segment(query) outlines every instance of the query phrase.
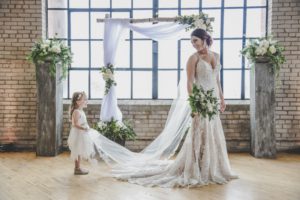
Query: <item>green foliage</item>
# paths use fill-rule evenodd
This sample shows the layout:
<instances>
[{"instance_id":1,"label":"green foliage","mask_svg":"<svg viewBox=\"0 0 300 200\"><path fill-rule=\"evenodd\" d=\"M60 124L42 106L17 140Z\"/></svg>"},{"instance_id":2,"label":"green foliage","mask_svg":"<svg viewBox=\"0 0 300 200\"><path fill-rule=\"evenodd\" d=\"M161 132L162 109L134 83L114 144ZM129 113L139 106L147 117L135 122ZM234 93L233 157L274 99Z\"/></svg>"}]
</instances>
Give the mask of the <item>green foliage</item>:
<instances>
[{"instance_id":1,"label":"green foliage","mask_svg":"<svg viewBox=\"0 0 300 200\"><path fill-rule=\"evenodd\" d=\"M211 120L215 114L216 115L218 112L218 100L213 94L213 89L211 90L206 91L201 87L198 88L195 84L193 86L192 93L189 97L188 100L192 110L192 116L193 118L196 113L199 114L200 114L205 118L209 117L209 120Z\"/></svg>"},{"instance_id":2,"label":"green foliage","mask_svg":"<svg viewBox=\"0 0 300 200\"><path fill-rule=\"evenodd\" d=\"M55 38L51 38L53 39L41 40L40 40L34 44L29 55L28 54L27 59L35 64L42 64L48 62L50 63L49 68L49 72L52 77L55 77L56 73L56 65L59 63L63 64L62 65L62 78L66 78L67 72L69 66L72 62L72 58L73 54L71 52L70 48L62 42L63 41Z\"/></svg>"},{"instance_id":3,"label":"green foliage","mask_svg":"<svg viewBox=\"0 0 300 200\"><path fill-rule=\"evenodd\" d=\"M136 134L133 129L130 123L126 121L124 121L124 124L121 123L116 120L112 119L108 122L98 122L98 123L94 125L94 129L95 129L106 137L114 141L130 140L134 140L136 136Z\"/></svg>"}]
</instances>

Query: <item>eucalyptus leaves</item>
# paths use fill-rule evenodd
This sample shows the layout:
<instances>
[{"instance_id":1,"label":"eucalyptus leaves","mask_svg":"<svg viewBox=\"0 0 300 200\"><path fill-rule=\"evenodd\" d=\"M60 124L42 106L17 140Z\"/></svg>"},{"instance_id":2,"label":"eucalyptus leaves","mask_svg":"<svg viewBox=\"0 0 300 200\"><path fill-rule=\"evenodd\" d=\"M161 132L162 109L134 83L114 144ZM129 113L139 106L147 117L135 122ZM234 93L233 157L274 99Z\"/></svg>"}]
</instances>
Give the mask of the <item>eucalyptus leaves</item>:
<instances>
[{"instance_id":1,"label":"eucalyptus leaves","mask_svg":"<svg viewBox=\"0 0 300 200\"><path fill-rule=\"evenodd\" d=\"M278 44L278 42L272 39L272 35L267 37L259 38L260 39L249 40L247 45L241 50L241 54L247 58L250 62L251 63L260 62L258 61L264 60L268 61L273 64L271 70L274 74L278 77L280 69L280 65L284 63L285 61L285 57L283 54L284 48Z\"/></svg>"},{"instance_id":2,"label":"eucalyptus leaves","mask_svg":"<svg viewBox=\"0 0 300 200\"><path fill-rule=\"evenodd\" d=\"M198 87L194 84L193 86L192 93L189 97L188 100L192 110L192 112L191 116L194 117L196 113L197 114L201 114L204 118L209 118L210 121L213 117L215 115L218 113L218 100L213 94L213 89L211 90L206 91L201 87L202 86Z\"/></svg>"},{"instance_id":3,"label":"eucalyptus leaves","mask_svg":"<svg viewBox=\"0 0 300 200\"><path fill-rule=\"evenodd\" d=\"M64 41L54 38L50 39L44 40L40 40L34 44L29 55L28 54L27 59L36 64L42 64L48 62L50 63L49 70L50 76L55 77L56 73L56 64L61 63L62 65L62 69L63 73L62 77L65 78L67 73L68 67L72 62L72 55L71 51L69 47L62 42Z\"/></svg>"},{"instance_id":4,"label":"eucalyptus leaves","mask_svg":"<svg viewBox=\"0 0 300 200\"><path fill-rule=\"evenodd\" d=\"M186 29L187 31L191 29L199 28L204 30L210 33L211 33L213 32L213 28L211 22L215 21L214 20L214 18L209 18L208 15L202 12L201 12L197 15L190 15L178 16L176 17L176 21L177 21L181 24L185 24L189 25Z\"/></svg>"},{"instance_id":5,"label":"eucalyptus leaves","mask_svg":"<svg viewBox=\"0 0 300 200\"><path fill-rule=\"evenodd\" d=\"M114 79L114 68L112 64L107 64L106 66L101 68L102 76L105 81L105 95L107 95L109 91L110 88L114 85L116 86L117 85Z\"/></svg>"}]
</instances>

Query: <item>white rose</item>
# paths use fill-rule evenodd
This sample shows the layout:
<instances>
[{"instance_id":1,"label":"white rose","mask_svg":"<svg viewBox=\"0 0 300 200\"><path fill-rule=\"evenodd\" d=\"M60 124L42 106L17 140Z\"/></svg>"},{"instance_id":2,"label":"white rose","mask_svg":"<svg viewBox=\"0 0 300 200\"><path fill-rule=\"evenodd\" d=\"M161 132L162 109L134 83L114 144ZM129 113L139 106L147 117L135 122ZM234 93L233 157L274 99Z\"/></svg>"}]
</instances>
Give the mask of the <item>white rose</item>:
<instances>
[{"instance_id":1,"label":"white rose","mask_svg":"<svg viewBox=\"0 0 300 200\"><path fill-rule=\"evenodd\" d=\"M261 40L260 47L263 47L268 48L269 46L269 42L267 40L263 40L262 42Z\"/></svg>"},{"instance_id":2,"label":"white rose","mask_svg":"<svg viewBox=\"0 0 300 200\"><path fill-rule=\"evenodd\" d=\"M262 49L263 48L259 47L255 50L255 54L258 55L262 55Z\"/></svg>"},{"instance_id":3,"label":"white rose","mask_svg":"<svg viewBox=\"0 0 300 200\"><path fill-rule=\"evenodd\" d=\"M50 48L49 52L50 51L57 53L60 53L61 51L60 46L52 46L54 47Z\"/></svg>"},{"instance_id":4,"label":"white rose","mask_svg":"<svg viewBox=\"0 0 300 200\"><path fill-rule=\"evenodd\" d=\"M273 45L269 47L269 49L272 54L276 53L276 49Z\"/></svg>"},{"instance_id":5,"label":"white rose","mask_svg":"<svg viewBox=\"0 0 300 200\"><path fill-rule=\"evenodd\" d=\"M206 28L208 27L204 24L202 24L197 27L204 30L208 29Z\"/></svg>"},{"instance_id":6,"label":"white rose","mask_svg":"<svg viewBox=\"0 0 300 200\"><path fill-rule=\"evenodd\" d=\"M209 112L212 112L213 110L212 104L210 103L208 103L207 106Z\"/></svg>"}]
</instances>

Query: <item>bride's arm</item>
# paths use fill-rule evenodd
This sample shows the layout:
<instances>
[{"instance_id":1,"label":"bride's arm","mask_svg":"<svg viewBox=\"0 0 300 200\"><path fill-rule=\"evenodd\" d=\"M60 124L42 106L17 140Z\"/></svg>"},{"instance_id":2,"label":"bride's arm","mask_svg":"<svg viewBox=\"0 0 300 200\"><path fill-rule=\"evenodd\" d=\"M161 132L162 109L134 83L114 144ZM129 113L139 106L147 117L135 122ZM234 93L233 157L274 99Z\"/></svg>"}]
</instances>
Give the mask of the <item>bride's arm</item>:
<instances>
[{"instance_id":1,"label":"bride's arm","mask_svg":"<svg viewBox=\"0 0 300 200\"><path fill-rule=\"evenodd\" d=\"M187 64L187 89L189 96L192 92L192 90L194 81L195 73L195 69L197 61L197 57L194 55L193 55L189 57Z\"/></svg>"}]
</instances>

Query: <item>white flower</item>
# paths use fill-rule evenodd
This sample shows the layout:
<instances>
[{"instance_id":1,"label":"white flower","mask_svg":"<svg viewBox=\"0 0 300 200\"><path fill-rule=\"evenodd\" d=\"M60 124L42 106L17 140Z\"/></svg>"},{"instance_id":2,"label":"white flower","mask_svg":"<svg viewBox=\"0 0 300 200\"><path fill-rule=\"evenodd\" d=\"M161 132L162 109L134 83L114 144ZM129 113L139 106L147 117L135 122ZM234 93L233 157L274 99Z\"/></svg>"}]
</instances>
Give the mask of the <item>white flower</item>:
<instances>
[{"instance_id":1,"label":"white flower","mask_svg":"<svg viewBox=\"0 0 300 200\"><path fill-rule=\"evenodd\" d=\"M213 111L213 107L211 103L208 103L207 106L209 112L212 112Z\"/></svg>"},{"instance_id":2,"label":"white flower","mask_svg":"<svg viewBox=\"0 0 300 200\"><path fill-rule=\"evenodd\" d=\"M209 20L211 19L207 19L206 22L208 24L210 24L211 21Z\"/></svg>"},{"instance_id":3,"label":"white flower","mask_svg":"<svg viewBox=\"0 0 300 200\"><path fill-rule=\"evenodd\" d=\"M268 48L269 46L269 42L266 40L264 40L260 42L260 47L263 47Z\"/></svg>"},{"instance_id":4,"label":"white flower","mask_svg":"<svg viewBox=\"0 0 300 200\"><path fill-rule=\"evenodd\" d=\"M55 53L60 53L61 51L60 46L57 45L52 47L48 50Z\"/></svg>"},{"instance_id":5,"label":"white flower","mask_svg":"<svg viewBox=\"0 0 300 200\"><path fill-rule=\"evenodd\" d=\"M258 47L255 51L256 55L262 55L262 51L263 51L261 47Z\"/></svg>"},{"instance_id":6,"label":"white flower","mask_svg":"<svg viewBox=\"0 0 300 200\"><path fill-rule=\"evenodd\" d=\"M269 47L269 49L272 54L276 53L276 49L273 45Z\"/></svg>"},{"instance_id":7,"label":"white flower","mask_svg":"<svg viewBox=\"0 0 300 200\"><path fill-rule=\"evenodd\" d=\"M103 75L102 75L104 80L106 81L110 79L113 80L114 80L114 77L112 73L103 73ZM109 71L110 71L110 70L109 69Z\"/></svg>"}]
</instances>

